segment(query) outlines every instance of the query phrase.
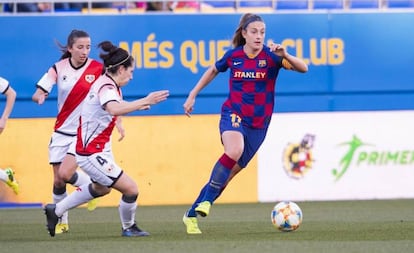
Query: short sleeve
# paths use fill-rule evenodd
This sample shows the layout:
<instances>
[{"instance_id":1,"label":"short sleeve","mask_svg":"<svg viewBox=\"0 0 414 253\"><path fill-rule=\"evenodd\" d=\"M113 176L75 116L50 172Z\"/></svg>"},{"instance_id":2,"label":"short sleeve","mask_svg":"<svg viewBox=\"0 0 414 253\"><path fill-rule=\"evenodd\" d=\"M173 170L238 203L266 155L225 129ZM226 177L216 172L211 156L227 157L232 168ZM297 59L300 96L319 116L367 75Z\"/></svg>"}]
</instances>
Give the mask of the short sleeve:
<instances>
[{"instance_id":1,"label":"short sleeve","mask_svg":"<svg viewBox=\"0 0 414 253\"><path fill-rule=\"evenodd\" d=\"M107 85L102 86L99 92L99 97L100 105L103 106L109 102L111 101L115 101L119 102L121 99L120 95L119 95L118 91L114 86L110 84L105 84Z\"/></svg>"},{"instance_id":2,"label":"short sleeve","mask_svg":"<svg viewBox=\"0 0 414 253\"><path fill-rule=\"evenodd\" d=\"M57 74L55 68L51 67L48 71L48 72L44 74L40 80L38 81L37 86L47 92L50 93L53 87L57 82Z\"/></svg>"},{"instance_id":3,"label":"short sleeve","mask_svg":"<svg viewBox=\"0 0 414 253\"><path fill-rule=\"evenodd\" d=\"M2 93L2 94L6 92L9 86L9 82L5 79L1 77L0 78L0 93Z\"/></svg>"},{"instance_id":4,"label":"short sleeve","mask_svg":"<svg viewBox=\"0 0 414 253\"><path fill-rule=\"evenodd\" d=\"M228 60L230 57L233 50L230 50L226 52L222 58L218 60L215 64L216 69L220 72L226 72L229 67L228 62L229 62Z\"/></svg>"}]
</instances>

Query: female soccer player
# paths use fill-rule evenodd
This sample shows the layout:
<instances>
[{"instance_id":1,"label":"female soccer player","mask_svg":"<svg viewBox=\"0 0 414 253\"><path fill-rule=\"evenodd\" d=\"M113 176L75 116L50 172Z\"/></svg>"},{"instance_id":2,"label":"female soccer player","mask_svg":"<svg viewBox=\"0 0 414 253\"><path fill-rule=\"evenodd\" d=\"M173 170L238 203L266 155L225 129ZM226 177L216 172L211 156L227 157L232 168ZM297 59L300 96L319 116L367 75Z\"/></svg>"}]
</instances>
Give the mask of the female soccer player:
<instances>
[{"instance_id":1,"label":"female soccer player","mask_svg":"<svg viewBox=\"0 0 414 253\"><path fill-rule=\"evenodd\" d=\"M6 96L6 104L4 107L3 112L0 119L0 134L2 133L6 126L7 121L11 113L14 106L16 97L16 93L14 89L12 88L7 80L1 77L0 78L0 93Z\"/></svg>"},{"instance_id":2,"label":"female soccer player","mask_svg":"<svg viewBox=\"0 0 414 253\"><path fill-rule=\"evenodd\" d=\"M42 105L56 83L58 91L58 114L55 123L54 129L49 146L49 163L52 165L54 174L53 191L53 201L56 203L63 199L67 194L66 189L66 182L76 186L90 182L90 178L86 174L81 171L76 171L77 165L74 155L75 151L76 133L79 122L80 109L81 105L91 86L100 75L103 67L101 63L88 57L91 49L91 39L87 32L80 30L72 30L67 39L67 44L63 46L59 44L60 48L63 53L59 61L54 64L42 78L38 81L36 90L32 97L33 101ZM56 229L56 233L60 233L67 232L69 228L68 223L68 214L65 213ZM93 210L96 206L96 201L90 201L88 209Z\"/></svg>"},{"instance_id":3,"label":"female soccer player","mask_svg":"<svg viewBox=\"0 0 414 253\"><path fill-rule=\"evenodd\" d=\"M197 213L203 217L207 216L213 203L225 188L232 178L246 166L255 154L264 140L270 122L274 107L275 85L280 68L302 72L307 72L308 68L304 61L289 54L283 46L279 44L268 46L264 45L266 28L263 19L257 15L249 13L243 15L233 37L232 43L234 48L226 52L224 56L206 71L190 93L183 106L185 114L189 116L193 110L196 95L216 77L219 72L224 72L230 69L229 86L230 92L228 98L222 106L220 125L221 140L224 147L224 152L212 169L211 177L189 210L184 214L183 221L189 234L201 234L197 221Z\"/></svg>"},{"instance_id":4,"label":"female soccer player","mask_svg":"<svg viewBox=\"0 0 414 253\"><path fill-rule=\"evenodd\" d=\"M148 110L151 106L167 99L169 91L163 90L150 93L146 97L130 102L122 100L121 87L125 86L133 77L134 60L126 50L117 47L107 40L99 44L103 51L100 56L104 63L104 73L93 85L82 107L76 147L76 159L79 165L92 178L92 183L85 184L57 204L49 204L45 206L45 213L47 217L47 227L50 235L54 236L55 227L60 217L68 210L97 197L108 194L112 187L123 194L119 204L119 210L122 226L122 236L146 236L150 234L140 229L135 222L135 216L137 205L138 189L137 185L114 161L110 138L118 116L138 110Z\"/></svg>"},{"instance_id":5,"label":"female soccer player","mask_svg":"<svg viewBox=\"0 0 414 253\"><path fill-rule=\"evenodd\" d=\"M11 113L14 106L16 97L16 91L12 88L7 80L1 77L0 78L0 93L6 95L6 104L4 107L3 112L0 119L0 135L6 127L6 123ZM10 167L5 169L0 169L0 180L5 182L17 195L19 191L19 186L14 176L14 172Z\"/></svg>"}]
</instances>

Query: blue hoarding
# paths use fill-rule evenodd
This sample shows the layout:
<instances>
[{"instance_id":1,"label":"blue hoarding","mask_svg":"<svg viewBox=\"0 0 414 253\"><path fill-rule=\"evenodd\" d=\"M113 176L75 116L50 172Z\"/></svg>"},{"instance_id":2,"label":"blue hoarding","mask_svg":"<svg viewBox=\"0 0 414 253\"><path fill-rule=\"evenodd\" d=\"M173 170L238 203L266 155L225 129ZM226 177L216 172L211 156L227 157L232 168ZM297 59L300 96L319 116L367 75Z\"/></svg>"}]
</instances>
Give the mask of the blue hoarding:
<instances>
[{"instance_id":1,"label":"blue hoarding","mask_svg":"<svg viewBox=\"0 0 414 253\"><path fill-rule=\"evenodd\" d=\"M157 89L170 89L171 95L169 101L143 114L182 114L182 106L187 94L201 76L203 72L231 47L231 39L241 14L188 14L158 15L158 14L101 16L95 15L47 16L0 16L0 42L1 48L0 75L8 79L18 92L18 101L12 117L53 117L56 113L55 92L41 108L30 101L36 82L43 74L61 55L54 40L66 45L66 37L72 29L84 29L91 35L93 46L91 57L97 58L99 52L95 45L104 40L109 40L125 48L134 56L136 63L134 78L124 90L126 100L137 98ZM329 13L263 14L267 29L266 39L284 44L290 53L304 59L309 65L309 72L305 74L282 71L277 82L277 102L275 110L280 112L303 111L391 110L414 109L414 75L411 63L414 62L414 37L410 34L414 23L414 13L379 12L375 13ZM199 96L195 113L217 114L227 93L227 72L218 76Z\"/></svg>"}]
</instances>

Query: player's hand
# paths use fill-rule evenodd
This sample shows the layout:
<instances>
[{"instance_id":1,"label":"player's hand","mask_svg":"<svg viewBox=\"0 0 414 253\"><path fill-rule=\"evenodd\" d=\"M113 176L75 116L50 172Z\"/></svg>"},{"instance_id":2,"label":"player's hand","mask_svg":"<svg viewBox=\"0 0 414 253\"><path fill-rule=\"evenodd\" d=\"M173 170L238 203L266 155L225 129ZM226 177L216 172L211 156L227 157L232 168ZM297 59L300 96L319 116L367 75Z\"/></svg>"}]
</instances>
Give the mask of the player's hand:
<instances>
[{"instance_id":1,"label":"player's hand","mask_svg":"<svg viewBox=\"0 0 414 253\"><path fill-rule=\"evenodd\" d=\"M183 105L185 115L186 114L189 118L194 108L195 100L195 98L189 97L188 97Z\"/></svg>"},{"instance_id":2,"label":"player's hand","mask_svg":"<svg viewBox=\"0 0 414 253\"><path fill-rule=\"evenodd\" d=\"M275 44L271 44L270 47L271 51L275 53L277 55L283 57L285 57L287 53L286 49L281 44L273 43Z\"/></svg>"},{"instance_id":3,"label":"player's hand","mask_svg":"<svg viewBox=\"0 0 414 253\"><path fill-rule=\"evenodd\" d=\"M48 93L43 93L39 94L37 102L39 105L42 105L45 101L48 95Z\"/></svg>"},{"instance_id":4,"label":"player's hand","mask_svg":"<svg viewBox=\"0 0 414 253\"><path fill-rule=\"evenodd\" d=\"M2 133L5 128L6 124L6 120L2 118L0 118L0 135Z\"/></svg>"},{"instance_id":5,"label":"player's hand","mask_svg":"<svg viewBox=\"0 0 414 253\"><path fill-rule=\"evenodd\" d=\"M146 108L142 108L146 110L150 109L150 105L153 105L161 102L165 100L166 100L169 95L169 90L161 90L153 92L152 92L147 95L146 99L148 100L148 104Z\"/></svg>"},{"instance_id":6,"label":"player's hand","mask_svg":"<svg viewBox=\"0 0 414 253\"><path fill-rule=\"evenodd\" d=\"M119 116L116 122L116 127L120 136L118 139L118 141L122 141L124 139L125 135L125 130L123 126L122 121L120 117Z\"/></svg>"}]
</instances>

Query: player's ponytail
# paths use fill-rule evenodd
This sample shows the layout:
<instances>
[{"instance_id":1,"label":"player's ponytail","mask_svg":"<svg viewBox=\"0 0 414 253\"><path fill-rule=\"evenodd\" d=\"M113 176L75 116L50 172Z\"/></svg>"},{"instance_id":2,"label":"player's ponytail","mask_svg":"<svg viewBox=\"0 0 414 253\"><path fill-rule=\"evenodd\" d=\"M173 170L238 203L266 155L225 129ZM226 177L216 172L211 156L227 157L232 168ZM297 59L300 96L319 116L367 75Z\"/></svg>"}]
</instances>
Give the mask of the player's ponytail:
<instances>
[{"instance_id":1,"label":"player's ponytail","mask_svg":"<svg viewBox=\"0 0 414 253\"><path fill-rule=\"evenodd\" d=\"M102 42L97 46L101 48L103 52L99 55L102 60L103 60L104 64L104 66L103 73L107 72L112 73L116 73L120 66L124 66L126 68L132 66L133 62L133 58L131 57L127 51L114 45L112 42L108 41L104 41Z\"/></svg>"}]
</instances>

